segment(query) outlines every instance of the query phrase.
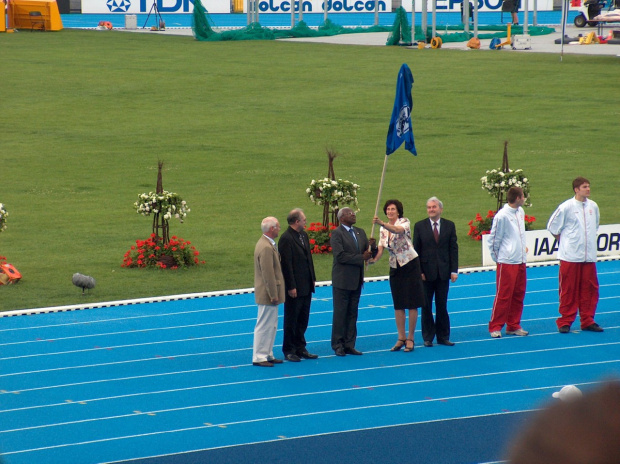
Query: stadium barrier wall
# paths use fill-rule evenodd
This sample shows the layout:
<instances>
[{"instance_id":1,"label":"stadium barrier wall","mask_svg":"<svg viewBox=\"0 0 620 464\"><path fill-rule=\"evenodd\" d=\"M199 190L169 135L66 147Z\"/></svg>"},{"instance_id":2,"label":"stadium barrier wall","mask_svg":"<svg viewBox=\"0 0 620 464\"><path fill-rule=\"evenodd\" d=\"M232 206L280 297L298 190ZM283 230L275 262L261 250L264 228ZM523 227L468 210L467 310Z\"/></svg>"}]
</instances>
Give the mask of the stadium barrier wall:
<instances>
[{"instance_id":1,"label":"stadium barrier wall","mask_svg":"<svg viewBox=\"0 0 620 464\"><path fill-rule=\"evenodd\" d=\"M536 230L526 232L527 263L557 260L558 241L546 230ZM620 257L620 224L613 224L609 225L600 225L597 237L598 257L602 257L611 256ZM488 248L489 236L484 234L482 242L482 260L483 266L491 266L495 265L492 259Z\"/></svg>"}]
</instances>

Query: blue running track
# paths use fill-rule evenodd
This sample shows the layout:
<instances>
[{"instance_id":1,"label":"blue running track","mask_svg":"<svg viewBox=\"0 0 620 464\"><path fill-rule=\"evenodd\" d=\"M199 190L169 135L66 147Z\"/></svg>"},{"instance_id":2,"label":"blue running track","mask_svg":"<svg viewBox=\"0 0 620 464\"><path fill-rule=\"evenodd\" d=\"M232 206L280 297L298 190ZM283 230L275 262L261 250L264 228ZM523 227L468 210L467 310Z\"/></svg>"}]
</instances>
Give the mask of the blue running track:
<instances>
[{"instance_id":1,"label":"blue running track","mask_svg":"<svg viewBox=\"0 0 620 464\"><path fill-rule=\"evenodd\" d=\"M449 307L455 346L424 348L417 332L415 352L389 352L397 337L387 281L367 282L361 299L357 346L365 355L336 357L330 349L332 306L330 286L319 287L314 299L307 337L310 350L321 358L263 368L251 366L251 348L256 309L251 293L18 316L0 317L0 451L4 464L175 463L333 463L422 462L426 463L501 462L505 447L517 429L562 386L573 383L586 391L608 378L620 376L620 261L599 262L600 298L596 319L605 333L581 332L577 320L570 334L559 334L556 327L558 297L556 265L528 268L528 289L522 323L530 336L490 339L487 327L495 290L495 272L463 273L451 287ZM281 330L276 339L276 350L280 350Z\"/></svg>"}]
</instances>

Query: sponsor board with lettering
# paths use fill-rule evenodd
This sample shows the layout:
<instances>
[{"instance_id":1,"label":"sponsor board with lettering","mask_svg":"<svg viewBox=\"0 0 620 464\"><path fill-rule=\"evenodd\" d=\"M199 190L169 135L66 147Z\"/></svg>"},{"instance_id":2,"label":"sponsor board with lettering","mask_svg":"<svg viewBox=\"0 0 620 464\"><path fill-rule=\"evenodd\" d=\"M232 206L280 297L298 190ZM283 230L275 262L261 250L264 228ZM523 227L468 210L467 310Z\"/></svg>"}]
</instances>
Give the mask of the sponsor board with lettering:
<instances>
[{"instance_id":1,"label":"sponsor board with lettering","mask_svg":"<svg viewBox=\"0 0 620 464\"><path fill-rule=\"evenodd\" d=\"M193 2L190 0L82 0L81 5L82 14L109 14L113 13L126 14L148 14L155 3L160 13L193 13ZM202 0L203 4L209 13L231 13L231 8L230 0Z\"/></svg>"},{"instance_id":2,"label":"sponsor board with lettering","mask_svg":"<svg viewBox=\"0 0 620 464\"><path fill-rule=\"evenodd\" d=\"M558 242L547 230L526 231L527 263L536 262L557 260ZM620 256L620 224L614 224L610 225L600 225L597 236L597 256ZM488 247L489 236L484 234L482 242L482 262L484 266L494 265Z\"/></svg>"}]
</instances>

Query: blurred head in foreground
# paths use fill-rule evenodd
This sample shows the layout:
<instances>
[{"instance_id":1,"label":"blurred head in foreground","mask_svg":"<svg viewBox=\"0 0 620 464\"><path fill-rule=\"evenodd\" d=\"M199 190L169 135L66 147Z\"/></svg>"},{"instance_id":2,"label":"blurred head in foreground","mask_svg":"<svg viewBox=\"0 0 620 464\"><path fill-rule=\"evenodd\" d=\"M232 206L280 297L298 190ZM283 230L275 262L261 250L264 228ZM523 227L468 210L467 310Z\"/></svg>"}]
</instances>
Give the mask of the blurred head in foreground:
<instances>
[{"instance_id":1,"label":"blurred head in foreground","mask_svg":"<svg viewBox=\"0 0 620 464\"><path fill-rule=\"evenodd\" d=\"M593 391L581 395L573 393L568 400L562 397L561 390L556 397L561 400L539 412L511 445L508 462L514 464L620 464L620 382L608 383Z\"/></svg>"}]
</instances>

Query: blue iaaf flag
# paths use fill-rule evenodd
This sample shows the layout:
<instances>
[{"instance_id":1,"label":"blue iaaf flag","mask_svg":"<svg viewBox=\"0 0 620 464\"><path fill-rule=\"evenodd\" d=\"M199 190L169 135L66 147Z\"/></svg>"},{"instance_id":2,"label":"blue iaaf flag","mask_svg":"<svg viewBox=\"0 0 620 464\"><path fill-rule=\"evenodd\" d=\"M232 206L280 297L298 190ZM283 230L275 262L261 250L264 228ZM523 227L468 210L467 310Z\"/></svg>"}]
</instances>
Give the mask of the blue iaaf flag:
<instances>
[{"instance_id":1,"label":"blue iaaf flag","mask_svg":"<svg viewBox=\"0 0 620 464\"><path fill-rule=\"evenodd\" d=\"M402 64L398 75L395 100L387 137L386 146L386 155L389 155L395 151L405 142L405 148L410 151L413 155L417 155L411 123L412 98L411 94L411 90L414 80L410 69L407 64Z\"/></svg>"}]
</instances>

